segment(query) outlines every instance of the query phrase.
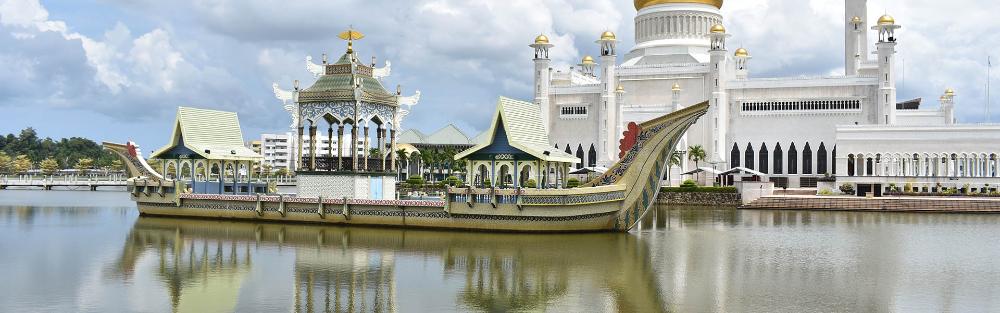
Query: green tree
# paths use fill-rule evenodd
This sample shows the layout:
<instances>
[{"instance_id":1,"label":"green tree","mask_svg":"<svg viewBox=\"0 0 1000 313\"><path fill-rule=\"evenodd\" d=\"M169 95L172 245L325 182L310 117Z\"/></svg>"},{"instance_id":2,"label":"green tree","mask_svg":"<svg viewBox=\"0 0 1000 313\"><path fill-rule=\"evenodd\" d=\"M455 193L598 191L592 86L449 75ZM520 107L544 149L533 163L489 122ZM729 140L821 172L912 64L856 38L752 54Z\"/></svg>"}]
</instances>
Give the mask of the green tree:
<instances>
[{"instance_id":1,"label":"green tree","mask_svg":"<svg viewBox=\"0 0 1000 313\"><path fill-rule=\"evenodd\" d=\"M3 151L0 151L0 174L10 174L13 170L13 159L7 154Z\"/></svg>"},{"instance_id":2,"label":"green tree","mask_svg":"<svg viewBox=\"0 0 1000 313\"><path fill-rule=\"evenodd\" d=\"M44 175L53 175L60 169L58 161L50 157L51 158L47 158L40 163L40 167Z\"/></svg>"},{"instance_id":3,"label":"green tree","mask_svg":"<svg viewBox=\"0 0 1000 313\"><path fill-rule=\"evenodd\" d=\"M276 176L285 177L285 176L289 176L289 173L287 169L285 168L279 168L275 173Z\"/></svg>"},{"instance_id":4,"label":"green tree","mask_svg":"<svg viewBox=\"0 0 1000 313\"><path fill-rule=\"evenodd\" d=\"M32 165L32 160L26 155L22 154L17 156L13 163L13 168L15 172L19 174L24 173L31 169Z\"/></svg>"},{"instance_id":5,"label":"green tree","mask_svg":"<svg viewBox=\"0 0 1000 313\"><path fill-rule=\"evenodd\" d=\"M124 170L124 163L119 159L115 159L109 165L112 171L118 172Z\"/></svg>"},{"instance_id":6,"label":"green tree","mask_svg":"<svg viewBox=\"0 0 1000 313\"><path fill-rule=\"evenodd\" d=\"M262 176L269 177L274 174L273 173L273 167L271 164L267 163L262 163L261 167L262 175Z\"/></svg>"},{"instance_id":7,"label":"green tree","mask_svg":"<svg viewBox=\"0 0 1000 313\"><path fill-rule=\"evenodd\" d=\"M74 167L74 168L78 173L79 174L85 174L87 170L92 168L94 163L93 159L87 158L82 158L78 159Z\"/></svg>"},{"instance_id":8,"label":"green tree","mask_svg":"<svg viewBox=\"0 0 1000 313\"><path fill-rule=\"evenodd\" d=\"M696 163L696 167L701 167L699 162L705 160L707 155L705 149L700 145L695 145L688 148L688 159Z\"/></svg>"}]
</instances>

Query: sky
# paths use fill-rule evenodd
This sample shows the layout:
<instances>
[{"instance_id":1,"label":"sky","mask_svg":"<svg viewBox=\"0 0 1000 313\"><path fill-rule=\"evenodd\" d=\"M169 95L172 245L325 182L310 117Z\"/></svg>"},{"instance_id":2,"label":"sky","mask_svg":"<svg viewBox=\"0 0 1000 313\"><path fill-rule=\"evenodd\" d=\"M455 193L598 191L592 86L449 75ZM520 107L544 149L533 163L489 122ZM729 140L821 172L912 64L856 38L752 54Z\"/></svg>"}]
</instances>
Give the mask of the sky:
<instances>
[{"instance_id":1,"label":"sky","mask_svg":"<svg viewBox=\"0 0 1000 313\"><path fill-rule=\"evenodd\" d=\"M306 55L318 62L324 52L338 58L347 47L335 35L351 26L368 36L354 45L363 61L375 56L380 67L386 59L392 62L392 75L384 80L388 90L400 85L405 96L420 90L423 97L403 125L428 133L452 123L473 137L486 127L498 96L531 99L532 48L527 47L540 32L548 35L555 46L551 53L554 67L567 68L585 56L599 54L594 40L606 29L618 33L620 52L634 46L634 7L630 0L177 0L0 0L0 133L14 133L33 126L43 138L84 137L99 141L135 140L149 151L166 143L178 105L235 111L239 114L245 139L259 138L259 134L289 131L290 118L272 93L272 82L290 90L295 79L305 88L314 81L304 67ZM898 32L899 100L924 97L924 108L937 108L937 99L948 86L958 91L956 114L961 122L985 122L987 56L1000 50L1000 21L990 14L1000 11L999 1L951 0L869 0L869 24L887 12L904 28ZM728 0L722 9L732 46L743 46L751 51L750 74L752 78L843 74L843 0ZM1000 106L994 105L992 121L1000 120ZM995 85L1000 68L994 68L992 78ZM992 62L1000 65L1000 52Z\"/></svg>"}]
</instances>

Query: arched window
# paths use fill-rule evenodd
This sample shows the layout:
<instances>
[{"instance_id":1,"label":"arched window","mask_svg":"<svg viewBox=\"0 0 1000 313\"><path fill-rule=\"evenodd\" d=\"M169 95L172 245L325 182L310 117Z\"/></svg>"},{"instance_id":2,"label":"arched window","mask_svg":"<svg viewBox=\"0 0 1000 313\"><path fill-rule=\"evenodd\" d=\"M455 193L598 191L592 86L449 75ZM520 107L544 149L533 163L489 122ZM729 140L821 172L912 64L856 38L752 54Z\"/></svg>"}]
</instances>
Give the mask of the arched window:
<instances>
[{"instance_id":1,"label":"arched window","mask_svg":"<svg viewBox=\"0 0 1000 313\"><path fill-rule=\"evenodd\" d=\"M869 157L866 161L865 176L872 176L874 172L874 170L873 172L874 166L873 159Z\"/></svg>"},{"instance_id":2,"label":"arched window","mask_svg":"<svg viewBox=\"0 0 1000 313\"><path fill-rule=\"evenodd\" d=\"M848 156L847 165L847 175L850 176L855 176L855 158L853 154L849 154Z\"/></svg>"},{"instance_id":3,"label":"arched window","mask_svg":"<svg viewBox=\"0 0 1000 313\"><path fill-rule=\"evenodd\" d=\"M817 153L817 174L829 174L828 170L827 151L825 145L822 141Z\"/></svg>"},{"instance_id":4,"label":"arched window","mask_svg":"<svg viewBox=\"0 0 1000 313\"><path fill-rule=\"evenodd\" d=\"M837 146L835 145L831 155L832 165L832 173L830 174L836 175L837 173Z\"/></svg>"},{"instance_id":5,"label":"arched window","mask_svg":"<svg viewBox=\"0 0 1000 313\"><path fill-rule=\"evenodd\" d=\"M588 160L589 158L588 166L591 167L596 167L597 163L597 153L594 145L592 144L590 147L588 154Z\"/></svg>"},{"instance_id":6,"label":"arched window","mask_svg":"<svg viewBox=\"0 0 1000 313\"><path fill-rule=\"evenodd\" d=\"M734 143L731 154L731 168L735 168L740 166L740 149L739 149L737 144Z\"/></svg>"},{"instance_id":7,"label":"arched window","mask_svg":"<svg viewBox=\"0 0 1000 313\"><path fill-rule=\"evenodd\" d=\"M578 158L579 158L581 163L579 163L577 164L577 168L582 168L584 164L583 162L585 162L584 153L582 147L582 145L578 145L576 156Z\"/></svg>"},{"instance_id":8,"label":"arched window","mask_svg":"<svg viewBox=\"0 0 1000 313\"><path fill-rule=\"evenodd\" d=\"M758 170L766 175L769 171L769 153L767 147L766 149L766 144L762 143L759 154L759 158L758 162L759 162Z\"/></svg>"},{"instance_id":9,"label":"arched window","mask_svg":"<svg viewBox=\"0 0 1000 313\"><path fill-rule=\"evenodd\" d=\"M569 155L573 155L573 153L571 149L569 144L567 144L565 148L565 153Z\"/></svg>"},{"instance_id":10,"label":"arched window","mask_svg":"<svg viewBox=\"0 0 1000 313\"><path fill-rule=\"evenodd\" d=\"M780 143L776 143L774 152L773 167L773 174L783 174L783 164L784 158L782 149Z\"/></svg>"},{"instance_id":11,"label":"arched window","mask_svg":"<svg viewBox=\"0 0 1000 313\"><path fill-rule=\"evenodd\" d=\"M754 169L755 161L755 153L753 147L748 142L747 148L745 152L745 157L744 164L746 168L750 169Z\"/></svg>"},{"instance_id":12,"label":"arched window","mask_svg":"<svg viewBox=\"0 0 1000 313\"><path fill-rule=\"evenodd\" d=\"M787 174L798 174L798 166L797 162L798 154L794 143L791 143L788 153L788 159Z\"/></svg>"},{"instance_id":13,"label":"arched window","mask_svg":"<svg viewBox=\"0 0 1000 313\"><path fill-rule=\"evenodd\" d=\"M813 174L813 164L812 151L808 142L807 142L803 150L802 158L802 174L806 175Z\"/></svg>"}]
</instances>

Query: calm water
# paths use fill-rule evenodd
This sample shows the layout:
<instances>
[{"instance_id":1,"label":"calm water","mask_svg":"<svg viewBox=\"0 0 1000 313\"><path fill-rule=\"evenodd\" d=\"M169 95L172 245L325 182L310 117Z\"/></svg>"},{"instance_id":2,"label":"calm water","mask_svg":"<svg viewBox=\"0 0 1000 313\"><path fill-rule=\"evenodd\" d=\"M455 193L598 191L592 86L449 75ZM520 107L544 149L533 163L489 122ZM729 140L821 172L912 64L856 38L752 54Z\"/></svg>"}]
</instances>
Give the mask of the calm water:
<instances>
[{"instance_id":1,"label":"calm water","mask_svg":"<svg viewBox=\"0 0 1000 313\"><path fill-rule=\"evenodd\" d=\"M0 191L0 312L331 312L335 311L464 312L546 311L557 312L1000 312L1000 216L984 215L750 211L660 208L648 217L641 230L628 234L534 235L468 233L247 223L139 217L124 192Z\"/></svg>"}]
</instances>

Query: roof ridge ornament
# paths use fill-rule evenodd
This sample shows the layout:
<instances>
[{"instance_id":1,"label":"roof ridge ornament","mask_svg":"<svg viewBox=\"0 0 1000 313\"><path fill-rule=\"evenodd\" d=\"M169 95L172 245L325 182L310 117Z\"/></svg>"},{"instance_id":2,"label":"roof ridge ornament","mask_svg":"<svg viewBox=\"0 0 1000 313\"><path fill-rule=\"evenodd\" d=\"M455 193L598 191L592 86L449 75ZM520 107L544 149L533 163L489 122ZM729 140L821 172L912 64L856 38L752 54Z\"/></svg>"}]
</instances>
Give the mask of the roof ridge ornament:
<instances>
[{"instance_id":1,"label":"roof ridge ornament","mask_svg":"<svg viewBox=\"0 0 1000 313\"><path fill-rule=\"evenodd\" d=\"M353 41L362 39L366 36L362 33L353 29L353 24L346 31L339 33L338 37L343 40L348 41L348 48L347 53L353 53Z\"/></svg>"}]
</instances>

